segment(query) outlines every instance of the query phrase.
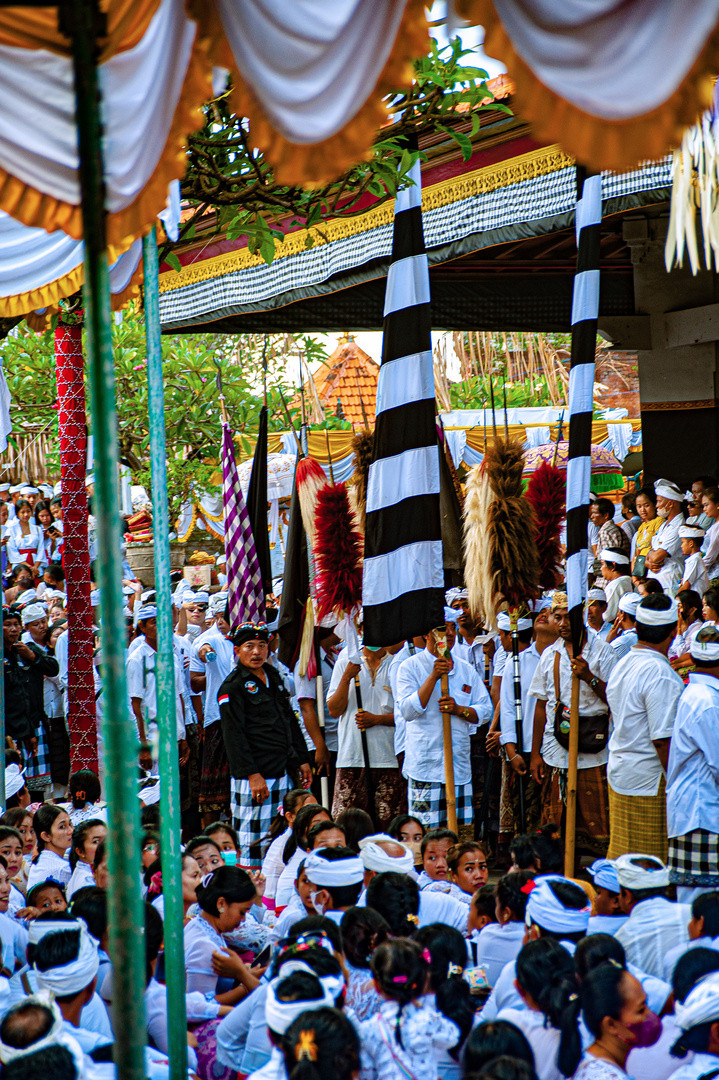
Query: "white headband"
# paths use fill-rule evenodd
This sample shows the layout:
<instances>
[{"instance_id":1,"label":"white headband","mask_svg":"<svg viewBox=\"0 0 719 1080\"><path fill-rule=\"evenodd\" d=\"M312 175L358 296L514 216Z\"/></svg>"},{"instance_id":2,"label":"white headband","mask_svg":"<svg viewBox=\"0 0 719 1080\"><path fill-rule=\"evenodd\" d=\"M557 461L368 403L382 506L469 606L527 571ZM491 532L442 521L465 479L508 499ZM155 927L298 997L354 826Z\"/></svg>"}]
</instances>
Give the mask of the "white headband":
<instances>
[{"instance_id":1,"label":"white headband","mask_svg":"<svg viewBox=\"0 0 719 1080\"><path fill-rule=\"evenodd\" d=\"M457 624L459 617L460 613L458 610L451 607L445 606L444 609L445 623L450 623Z\"/></svg>"},{"instance_id":2,"label":"white headband","mask_svg":"<svg viewBox=\"0 0 719 1080\"><path fill-rule=\"evenodd\" d=\"M445 598L446 604L451 606L455 602L459 600L468 600L468 590L465 588L461 588L454 587L445 591Z\"/></svg>"},{"instance_id":3,"label":"white headband","mask_svg":"<svg viewBox=\"0 0 719 1080\"><path fill-rule=\"evenodd\" d=\"M138 614L138 620L143 620L157 617L157 609L155 605L148 604L140 607Z\"/></svg>"},{"instance_id":4,"label":"white headband","mask_svg":"<svg viewBox=\"0 0 719 1080\"><path fill-rule=\"evenodd\" d=\"M678 615L678 606L674 599L668 608L660 609L659 610L651 608L645 606L645 601L649 598L645 597L637 607L635 617L637 622L647 626L669 626L676 623Z\"/></svg>"},{"instance_id":5,"label":"white headband","mask_svg":"<svg viewBox=\"0 0 719 1080\"><path fill-rule=\"evenodd\" d=\"M596 587L588 589L587 596L587 602L599 601L602 602L607 603L606 595L603 589Z\"/></svg>"},{"instance_id":6,"label":"white headband","mask_svg":"<svg viewBox=\"0 0 719 1080\"><path fill-rule=\"evenodd\" d=\"M595 887L600 887L618 895L620 887L615 861L606 859L597 859L591 866L587 868L587 873L592 877Z\"/></svg>"},{"instance_id":7,"label":"white headband","mask_svg":"<svg viewBox=\"0 0 719 1080\"><path fill-rule=\"evenodd\" d=\"M28 944L36 944L48 934L63 931L77 931L79 928L78 919L56 920L43 920L34 919L30 921L28 929ZM45 882L48 884L54 884L54 882Z\"/></svg>"},{"instance_id":8,"label":"white headband","mask_svg":"<svg viewBox=\"0 0 719 1080\"><path fill-rule=\"evenodd\" d=\"M696 526L685 525L680 527L678 533L680 538L703 539L706 531Z\"/></svg>"},{"instance_id":9,"label":"white headband","mask_svg":"<svg viewBox=\"0 0 719 1080\"><path fill-rule=\"evenodd\" d=\"M567 880L559 875L549 875L538 879L528 898L525 919L526 925L535 924L548 931L558 933L569 933L586 932L590 914L590 903L580 909L566 908L557 897L550 886L550 882Z\"/></svg>"},{"instance_id":10,"label":"white headband","mask_svg":"<svg viewBox=\"0 0 719 1080\"><path fill-rule=\"evenodd\" d=\"M28 624L45 618L47 613L45 604L41 603L31 603L24 607L22 611L22 625L27 626Z\"/></svg>"},{"instance_id":11,"label":"white headband","mask_svg":"<svg viewBox=\"0 0 719 1080\"><path fill-rule=\"evenodd\" d=\"M210 601L210 595L206 592L198 592L191 596L187 596L184 603L190 603L202 605L209 605Z\"/></svg>"},{"instance_id":12,"label":"white headband","mask_svg":"<svg viewBox=\"0 0 719 1080\"><path fill-rule=\"evenodd\" d=\"M685 495L673 482L664 479L660 479L655 482L654 488L656 496L680 503L684 501Z\"/></svg>"},{"instance_id":13,"label":"white headband","mask_svg":"<svg viewBox=\"0 0 719 1080\"><path fill-rule=\"evenodd\" d=\"M624 554L615 552L610 549L603 549L599 555L600 560L622 565L627 564L628 566L630 559Z\"/></svg>"},{"instance_id":14,"label":"white headband","mask_svg":"<svg viewBox=\"0 0 719 1080\"><path fill-rule=\"evenodd\" d=\"M619 856L615 861L618 879L621 886L630 890L638 890L668 887L669 881L669 869L656 857L640 853L631 853ZM654 869L646 869L635 864L634 860L649 861L654 864Z\"/></svg>"},{"instance_id":15,"label":"white headband","mask_svg":"<svg viewBox=\"0 0 719 1080\"><path fill-rule=\"evenodd\" d=\"M719 642L711 641L697 641L698 634L695 634L689 645L689 650L692 657L697 660L706 660L711 662L719 659ZM699 632L706 626L716 630L715 624L711 622L703 624Z\"/></svg>"},{"instance_id":16,"label":"white headband","mask_svg":"<svg viewBox=\"0 0 719 1080\"><path fill-rule=\"evenodd\" d=\"M21 1048L11 1047L0 1040L0 1061L4 1065L8 1065L12 1062L38 1053L51 1046L62 1046L70 1052L74 1060L77 1077L82 1078L85 1074L83 1051L78 1042L65 1030L65 1023L58 1007L51 994L41 991L33 995L23 998L19 1005L35 1004L45 1007L52 1013L53 1023L46 1035L32 1043Z\"/></svg>"},{"instance_id":17,"label":"white headband","mask_svg":"<svg viewBox=\"0 0 719 1080\"><path fill-rule=\"evenodd\" d=\"M330 861L322 857L321 849L310 853L305 860L304 870L307 878L313 884L323 887L338 887L355 885L364 880L364 866L360 858L355 856L351 858L341 859Z\"/></svg>"},{"instance_id":18,"label":"white headband","mask_svg":"<svg viewBox=\"0 0 719 1080\"><path fill-rule=\"evenodd\" d=\"M334 1008L336 999L343 988L345 982L336 977L332 977L338 985L334 993L328 986L323 984L313 971L322 988L323 996L315 999L283 1002L277 1000L276 991L281 983L288 977L288 972L269 982L265 1006L265 1018L268 1029L279 1034L284 1034L295 1020L303 1013L309 1011L315 1011L321 1008Z\"/></svg>"},{"instance_id":19,"label":"white headband","mask_svg":"<svg viewBox=\"0 0 719 1080\"><path fill-rule=\"evenodd\" d=\"M79 918L75 929L79 930L80 938L77 958L67 964L40 972L36 963L32 966L40 988L50 990L57 996L71 995L79 992L89 985L96 976L99 966L98 942L90 935L85 922Z\"/></svg>"},{"instance_id":20,"label":"white headband","mask_svg":"<svg viewBox=\"0 0 719 1080\"><path fill-rule=\"evenodd\" d=\"M213 615L221 614L226 608L228 601L228 593L221 592L213 595L210 601L209 607L210 611Z\"/></svg>"},{"instance_id":21,"label":"white headband","mask_svg":"<svg viewBox=\"0 0 719 1080\"><path fill-rule=\"evenodd\" d=\"M639 593L629 592L622 595L619 601L618 606L619 610L636 618L636 611L638 606L641 602L642 598Z\"/></svg>"},{"instance_id":22,"label":"white headband","mask_svg":"<svg viewBox=\"0 0 719 1080\"><path fill-rule=\"evenodd\" d=\"M537 613L551 607L551 600L545 596L534 601L530 601L528 604L529 609Z\"/></svg>"},{"instance_id":23,"label":"white headband","mask_svg":"<svg viewBox=\"0 0 719 1080\"><path fill-rule=\"evenodd\" d=\"M146 780L156 780L156 784L149 784L138 792L138 797L144 805L151 805L159 802L160 796L160 782L159 777L151 777Z\"/></svg>"},{"instance_id":24,"label":"white headband","mask_svg":"<svg viewBox=\"0 0 719 1080\"><path fill-rule=\"evenodd\" d=\"M25 785L24 769L21 770L18 765L13 763L5 768L5 797L8 799L19 792Z\"/></svg>"},{"instance_id":25,"label":"white headband","mask_svg":"<svg viewBox=\"0 0 719 1080\"><path fill-rule=\"evenodd\" d=\"M365 869L378 873L393 872L408 874L414 870L414 858L413 853L398 841L386 834L377 834L365 838L359 842L361 860ZM380 844L389 842L400 845L404 849L402 856L390 856Z\"/></svg>"},{"instance_id":26,"label":"white headband","mask_svg":"<svg viewBox=\"0 0 719 1080\"><path fill-rule=\"evenodd\" d=\"M685 1032L700 1024L719 1019L719 972L711 972L703 977L692 989L683 1003L675 1002L675 1016L677 1024Z\"/></svg>"},{"instance_id":27,"label":"white headband","mask_svg":"<svg viewBox=\"0 0 719 1080\"><path fill-rule=\"evenodd\" d=\"M510 632L511 628L511 622L509 614L503 610L497 615L496 624L498 628L505 632ZM521 631L531 629L533 624L531 619L525 617L517 619L517 631Z\"/></svg>"}]
</instances>

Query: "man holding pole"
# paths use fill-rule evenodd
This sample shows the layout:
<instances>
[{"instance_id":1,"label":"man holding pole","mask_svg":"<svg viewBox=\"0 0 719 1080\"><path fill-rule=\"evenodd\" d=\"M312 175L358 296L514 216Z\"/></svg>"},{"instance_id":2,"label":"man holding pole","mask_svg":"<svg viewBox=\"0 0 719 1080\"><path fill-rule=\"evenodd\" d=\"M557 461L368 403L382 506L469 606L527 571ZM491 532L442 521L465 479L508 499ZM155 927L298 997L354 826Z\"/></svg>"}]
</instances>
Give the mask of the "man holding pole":
<instances>
[{"instance_id":1,"label":"man holding pole","mask_svg":"<svg viewBox=\"0 0 719 1080\"><path fill-rule=\"evenodd\" d=\"M338 718L338 751L332 815L335 819L342 810L352 807L365 809L380 827L386 828L394 816L402 812L404 801L404 783L399 770L394 748L394 713L389 671L393 658L385 648L373 649L364 646L361 655L361 664L351 663L348 649L341 653L334 668L328 694L328 711L332 717Z\"/></svg>"},{"instance_id":2,"label":"man holding pole","mask_svg":"<svg viewBox=\"0 0 719 1080\"><path fill-rule=\"evenodd\" d=\"M404 766L403 772L408 781L408 813L421 821L426 828L436 828L448 821L447 781L453 774L456 803L456 816L461 838L472 831L472 792L470 750L470 737L480 725L490 721L493 711L492 702L482 681L472 665L455 657L446 648L446 628L441 626L428 634L425 649L402 662L397 679L398 707L407 724ZM450 755L445 754L445 717L448 721ZM446 680L446 688L440 685Z\"/></svg>"},{"instance_id":3,"label":"man holding pole","mask_svg":"<svg viewBox=\"0 0 719 1080\"><path fill-rule=\"evenodd\" d=\"M533 779L542 785L542 823L553 821L560 825L565 814L567 776L569 764L568 740L566 736L574 675L579 681L579 730L594 731L595 738L589 743L582 738L578 755L576 826L577 848L601 857L606 855L609 838L609 826L606 771L608 724L605 686L616 660L611 648L589 628L580 656L574 657L567 595L555 592L552 602L552 611L559 636L542 654L529 690L530 696L537 699L534 717L534 733L531 756L531 771ZM586 748L593 743L599 746L597 752L588 752Z\"/></svg>"}]
</instances>

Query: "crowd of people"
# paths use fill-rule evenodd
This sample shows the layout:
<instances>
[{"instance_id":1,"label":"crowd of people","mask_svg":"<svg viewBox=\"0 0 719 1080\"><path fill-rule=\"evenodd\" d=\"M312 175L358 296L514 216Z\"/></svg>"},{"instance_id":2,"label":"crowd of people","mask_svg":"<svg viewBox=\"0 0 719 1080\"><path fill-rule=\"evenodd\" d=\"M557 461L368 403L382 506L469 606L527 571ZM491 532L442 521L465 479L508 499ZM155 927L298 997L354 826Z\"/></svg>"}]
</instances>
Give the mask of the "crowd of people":
<instances>
[{"instance_id":1,"label":"crowd of people","mask_svg":"<svg viewBox=\"0 0 719 1080\"><path fill-rule=\"evenodd\" d=\"M510 616L500 611L494 628L470 610L465 589L447 590L444 624L413 640L354 652L331 624L316 631L320 681L277 659L280 581L267 601L267 622L230 626L224 559L218 556L207 592L172 581L176 734L181 780L183 854L172 878L182 878L189 1068L201 1080L288 1080L482 1077L486 1080L620 1080L693 1080L719 1071L719 652L719 489L701 477L687 494L665 479L615 503L596 498L589 513L587 623L576 655L566 593L560 588L528 601L516 627L517 665ZM99 769L70 772L67 615L62 558L51 523L62 520L61 493L45 508L42 491L0 489L7 565L4 611L6 802L0 821L0 1076L52 1080L113 1076L112 963L108 945L106 814ZM163 855L160 837L157 712L157 597L126 570L128 724L136 729L142 831L136 869L145 900L147 1076L167 1075L168 1024L163 945ZM570 704L574 679L579 680L579 740L575 866L566 877L564 849ZM450 717L457 829L449 829L443 732ZM95 673L98 713L102 710L102 653L98 627Z\"/></svg>"}]
</instances>

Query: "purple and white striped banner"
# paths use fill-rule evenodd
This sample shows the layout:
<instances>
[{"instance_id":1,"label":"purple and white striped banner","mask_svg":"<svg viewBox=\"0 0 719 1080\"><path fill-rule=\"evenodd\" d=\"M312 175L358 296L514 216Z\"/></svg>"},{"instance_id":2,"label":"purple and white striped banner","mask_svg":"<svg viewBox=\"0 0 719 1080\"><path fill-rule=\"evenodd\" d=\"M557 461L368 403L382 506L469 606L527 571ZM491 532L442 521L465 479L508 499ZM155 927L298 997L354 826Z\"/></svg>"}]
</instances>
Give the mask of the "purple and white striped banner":
<instances>
[{"instance_id":1,"label":"purple and white striped banner","mask_svg":"<svg viewBox=\"0 0 719 1080\"><path fill-rule=\"evenodd\" d=\"M232 629L244 622L256 622L265 620L265 608L261 573L257 557L249 516L242 493L235 460L234 447L229 425L223 423L222 458L223 482L223 497L225 524L225 549L227 568L229 619Z\"/></svg>"}]
</instances>

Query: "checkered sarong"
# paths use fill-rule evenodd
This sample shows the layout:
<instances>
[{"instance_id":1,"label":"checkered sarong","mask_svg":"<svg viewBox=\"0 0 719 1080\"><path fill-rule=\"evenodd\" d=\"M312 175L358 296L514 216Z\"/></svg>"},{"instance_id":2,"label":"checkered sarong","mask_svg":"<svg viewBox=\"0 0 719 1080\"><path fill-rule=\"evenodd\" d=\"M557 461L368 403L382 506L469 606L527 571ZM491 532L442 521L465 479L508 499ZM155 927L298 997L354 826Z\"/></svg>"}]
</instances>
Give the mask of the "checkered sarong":
<instances>
[{"instance_id":1,"label":"checkered sarong","mask_svg":"<svg viewBox=\"0 0 719 1080\"><path fill-rule=\"evenodd\" d=\"M286 774L281 777L264 779L269 791L269 798L259 805L254 801L248 779L231 778L231 809L232 823L238 834L240 861L243 867L261 868L263 854L259 842L269 831L271 823L278 812L284 796L290 788L289 778Z\"/></svg>"},{"instance_id":2,"label":"checkered sarong","mask_svg":"<svg viewBox=\"0 0 719 1080\"><path fill-rule=\"evenodd\" d=\"M617 793L608 784L610 836L609 849L606 856L610 859L617 859L620 855L636 852L655 856L666 863L668 846L667 837L665 780L662 776L658 793L653 796L631 796Z\"/></svg>"},{"instance_id":3,"label":"checkered sarong","mask_svg":"<svg viewBox=\"0 0 719 1080\"><path fill-rule=\"evenodd\" d=\"M711 887L719 890L719 835L702 829L696 829L684 835L669 839L668 864L670 871L670 883L690 887Z\"/></svg>"},{"instance_id":4,"label":"checkered sarong","mask_svg":"<svg viewBox=\"0 0 719 1080\"><path fill-rule=\"evenodd\" d=\"M446 789L444 784L418 781L410 778L408 782L408 814L418 819L426 829L430 829L447 825ZM473 820L472 798L473 790L471 782L464 785L456 786L456 805L458 825L470 825Z\"/></svg>"},{"instance_id":5,"label":"checkered sarong","mask_svg":"<svg viewBox=\"0 0 719 1080\"><path fill-rule=\"evenodd\" d=\"M37 755L32 755L23 747L24 764L26 769L25 778L28 790L33 791L45 790L52 787L51 762L48 740L44 726L41 722L36 729L36 734L38 741Z\"/></svg>"}]
</instances>

